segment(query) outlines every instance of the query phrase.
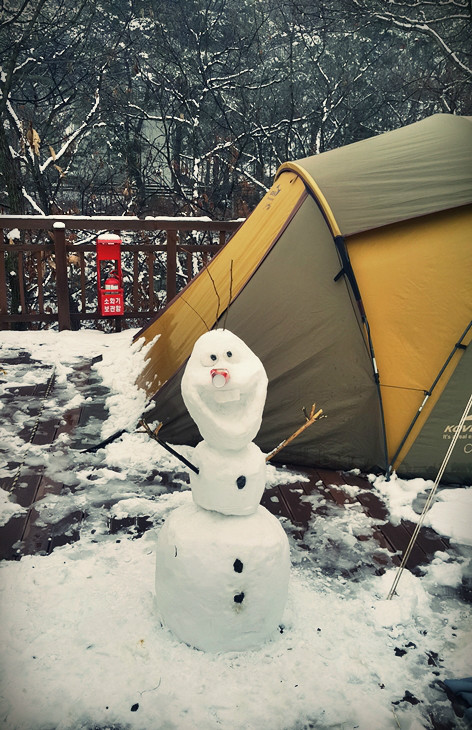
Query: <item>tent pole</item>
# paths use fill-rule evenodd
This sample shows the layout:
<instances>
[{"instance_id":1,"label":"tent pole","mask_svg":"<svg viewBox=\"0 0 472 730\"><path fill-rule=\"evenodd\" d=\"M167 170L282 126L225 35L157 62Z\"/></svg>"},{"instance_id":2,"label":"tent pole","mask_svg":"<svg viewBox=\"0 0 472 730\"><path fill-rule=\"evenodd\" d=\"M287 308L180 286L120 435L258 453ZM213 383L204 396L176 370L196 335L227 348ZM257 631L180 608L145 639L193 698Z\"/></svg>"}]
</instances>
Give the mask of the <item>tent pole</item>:
<instances>
[{"instance_id":1,"label":"tent pole","mask_svg":"<svg viewBox=\"0 0 472 730\"><path fill-rule=\"evenodd\" d=\"M388 455L388 451L384 413L382 397L380 386L380 378L375 356L372 339L371 340L370 327L367 318L363 309L361 301L359 299L358 303L361 309L361 313L362 319L367 336L368 345L374 372L374 377L377 389L382 429L382 435L385 463L384 468L386 476L386 480L390 481L390 468Z\"/></svg>"},{"instance_id":2,"label":"tent pole","mask_svg":"<svg viewBox=\"0 0 472 730\"><path fill-rule=\"evenodd\" d=\"M391 600L396 590L397 586L423 523L427 512L432 505L436 491L457 441L462 431L463 424L467 420L472 420L472 415L468 415L472 408L472 394L471 394L455 433L440 468L432 489L425 504L415 529L405 552L391 588L387 596L387 600Z\"/></svg>"},{"instance_id":3,"label":"tent pole","mask_svg":"<svg viewBox=\"0 0 472 730\"><path fill-rule=\"evenodd\" d=\"M334 277L334 281L338 281L344 274L350 284L353 295L358 307L362 322L367 336L367 340L374 376L378 397L382 429L382 434L384 457L384 470L386 475L387 481L390 479L390 470L383 405L380 387L380 379L376 361L370 328L364 308L360 292L350 260L347 250L344 237L341 235L333 235L334 242L341 262L342 267L338 274Z\"/></svg>"}]
</instances>

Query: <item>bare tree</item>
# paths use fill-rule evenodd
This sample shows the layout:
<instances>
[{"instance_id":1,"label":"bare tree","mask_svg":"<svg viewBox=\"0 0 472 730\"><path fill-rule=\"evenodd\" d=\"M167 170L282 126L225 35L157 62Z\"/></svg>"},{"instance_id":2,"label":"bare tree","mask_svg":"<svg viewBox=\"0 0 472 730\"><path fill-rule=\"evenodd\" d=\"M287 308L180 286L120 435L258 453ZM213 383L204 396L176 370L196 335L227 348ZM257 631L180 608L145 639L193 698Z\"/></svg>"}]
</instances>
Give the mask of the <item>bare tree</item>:
<instances>
[{"instance_id":1,"label":"bare tree","mask_svg":"<svg viewBox=\"0 0 472 730\"><path fill-rule=\"evenodd\" d=\"M0 157L3 204L13 211L33 210L38 213L72 207L84 212L113 211L145 213L154 209L225 216L247 214L270 185L277 168L283 160L311 155L412 122L437 111L471 114L470 0L262 0L78 0L15 0L7 7L0 29L0 52L4 62L0 83Z\"/></svg>"},{"instance_id":2,"label":"bare tree","mask_svg":"<svg viewBox=\"0 0 472 730\"><path fill-rule=\"evenodd\" d=\"M4 173L2 183L8 195L8 207L13 212L29 210L43 215L61 207L61 193L71 177L82 167L80 146L84 139L95 132L100 124L101 94L114 51L119 47L123 31L122 26L104 5L97 6L89 0L81 0L78 5L69 0L24 0L7 8L0 30L0 52L4 62L0 82L0 125L3 131L0 140L0 166ZM105 33L108 26L113 28L113 34L108 34L107 47L103 45L100 32Z\"/></svg>"}]
</instances>

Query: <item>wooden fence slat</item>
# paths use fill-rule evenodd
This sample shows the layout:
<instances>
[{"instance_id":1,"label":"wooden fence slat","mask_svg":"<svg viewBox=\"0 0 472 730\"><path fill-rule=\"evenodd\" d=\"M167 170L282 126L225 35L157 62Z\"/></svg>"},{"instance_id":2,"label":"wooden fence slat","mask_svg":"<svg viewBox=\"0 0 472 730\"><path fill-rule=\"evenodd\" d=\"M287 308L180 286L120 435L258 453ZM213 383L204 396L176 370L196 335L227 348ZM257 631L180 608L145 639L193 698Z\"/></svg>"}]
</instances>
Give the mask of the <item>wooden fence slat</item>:
<instances>
[{"instance_id":1,"label":"wooden fence slat","mask_svg":"<svg viewBox=\"0 0 472 730\"><path fill-rule=\"evenodd\" d=\"M42 264L41 251L35 254L37 272L38 282L38 312L42 314L44 311L43 279Z\"/></svg>"},{"instance_id":2,"label":"wooden fence slat","mask_svg":"<svg viewBox=\"0 0 472 730\"><path fill-rule=\"evenodd\" d=\"M151 311L154 307L154 253L150 251L147 255L148 271L148 286L149 308Z\"/></svg>"},{"instance_id":3,"label":"wooden fence slat","mask_svg":"<svg viewBox=\"0 0 472 730\"><path fill-rule=\"evenodd\" d=\"M7 287L6 275L5 260L5 252L0 249L0 314L8 315ZM4 245L4 233L3 229L0 229L0 245ZM3 321L0 325L0 329L7 329L9 325Z\"/></svg>"},{"instance_id":4,"label":"wooden fence slat","mask_svg":"<svg viewBox=\"0 0 472 730\"><path fill-rule=\"evenodd\" d=\"M20 301L21 313L27 314L25 291L24 265L23 252L18 252L18 280Z\"/></svg>"},{"instance_id":5,"label":"wooden fence slat","mask_svg":"<svg viewBox=\"0 0 472 730\"><path fill-rule=\"evenodd\" d=\"M187 250L186 259L186 264L187 282L189 282L193 277L193 253Z\"/></svg>"},{"instance_id":6,"label":"wooden fence slat","mask_svg":"<svg viewBox=\"0 0 472 730\"><path fill-rule=\"evenodd\" d=\"M54 230L55 255L56 271L56 288L58 311L58 320L59 330L71 329L71 323L69 301L69 290L67 272L67 264L65 234L65 229L64 224L58 223L54 223Z\"/></svg>"},{"instance_id":7,"label":"wooden fence slat","mask_svg":"<svg viewBox=\"0 0 472 730\"><path fill-rule=\"evenodd\" d=\"M134 251L133 254L133 306L135 310L139 310L139 259L139 255L138 251Z\"/></svg>"},{"instance_id":8,"label":"wooden fence slat","mask_svg":"<svg viewBox=\"0 0 472 730\"><path fill-rule=\"evenodd\" d=\"M81 308L81 312L84 313L86 312L86 287L85 264L85 254L84 250L79 252L80 274L80 288Z\"/></svg>"},{"instance_id":9,"label":"wooden fence slat","mask_svg":"<svg viewBox=\"0 0 472 730\"><path fill-rule=\"evenodd\" d=\"M167 304L175 297L176 293L177 258L177 234L176 230L166 230L167 244L167 253L166 270L167 272L166 281Z\"/></svg>"}]
</instances>

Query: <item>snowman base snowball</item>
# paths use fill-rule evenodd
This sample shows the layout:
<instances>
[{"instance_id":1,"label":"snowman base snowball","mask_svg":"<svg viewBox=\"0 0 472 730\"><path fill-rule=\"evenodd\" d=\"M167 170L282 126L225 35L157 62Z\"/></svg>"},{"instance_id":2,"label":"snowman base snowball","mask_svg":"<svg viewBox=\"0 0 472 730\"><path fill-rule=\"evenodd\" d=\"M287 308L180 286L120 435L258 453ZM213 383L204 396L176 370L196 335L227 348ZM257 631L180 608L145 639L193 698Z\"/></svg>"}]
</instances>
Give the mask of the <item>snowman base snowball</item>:
<instances>
[{"instance_id":1,"label":"snowman base snowball","mask_svg":"<svg viewBox=\"0 0 472 730\"><path fill-rule=\"evenodd\" d=\"M287 597L290 569L290 560L288 539L278 520L260 505L254 514L246 516L229 516L203 509L192 502L176 509L170 514L160 532L157 544L156 561L156 605L161 622L174 633L177 638L193 647L210 652L243 650L258 646L277 631L282 619Z\"/></svg>"}]
</instances>

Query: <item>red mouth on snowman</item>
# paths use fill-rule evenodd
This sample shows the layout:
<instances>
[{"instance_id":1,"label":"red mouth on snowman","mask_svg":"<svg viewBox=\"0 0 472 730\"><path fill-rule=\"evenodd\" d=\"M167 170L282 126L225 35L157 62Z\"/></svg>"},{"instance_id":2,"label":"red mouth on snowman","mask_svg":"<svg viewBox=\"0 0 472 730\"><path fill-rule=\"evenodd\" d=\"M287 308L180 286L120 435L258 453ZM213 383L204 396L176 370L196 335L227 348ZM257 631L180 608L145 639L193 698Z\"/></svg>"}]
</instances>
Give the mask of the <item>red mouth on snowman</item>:
<instances>
[{"instance_id":1,"label":"red mouth on snowman","mask_svg":"<svg viewBox=\"0 0 472 730\"><path fill-rule=\"evenodd\" d=\"M225 388L225 387L230 379L230 375L227 369L220 368L215 368L210 370L211 380L213 386L216 390L213 395L216 402L221 403L240 400L240 393L239 389Z\"/></svg>"}]
</instances>

